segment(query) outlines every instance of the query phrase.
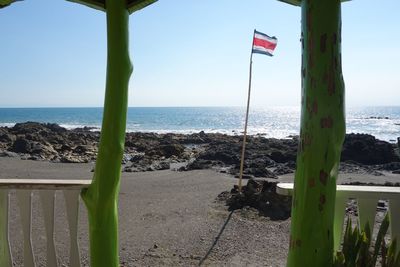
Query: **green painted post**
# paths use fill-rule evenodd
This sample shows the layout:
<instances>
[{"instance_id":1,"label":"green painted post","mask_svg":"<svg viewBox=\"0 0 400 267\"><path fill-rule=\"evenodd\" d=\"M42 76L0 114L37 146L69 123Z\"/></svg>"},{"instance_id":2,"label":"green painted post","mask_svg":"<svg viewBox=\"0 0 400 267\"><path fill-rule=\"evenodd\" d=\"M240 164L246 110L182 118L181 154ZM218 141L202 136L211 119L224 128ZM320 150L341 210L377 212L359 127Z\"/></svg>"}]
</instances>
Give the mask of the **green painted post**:
<instances>
[{"instance_id":1,"label":"green painted post","mask_svg":"<svg viewBox=\"0 0 400 267\"><path fill-rule=\"evenodd\" d=\"M327 1L315 0L289 1L293 4L300 4L302 12L302 31L301 35L302 55L302 67L301 71L302 85L302 97L300 141L297 158L297 167L295 177L295 184L292 207L292 216L290 242L287 266L292 267L314 266L319 267L333 266L333 229L336 188L336 183L342 145L345 133L344 86L341 64L341 5L340 0L331 0Z\"/></svg>"},{"instance_id":2,"label":"green painted post","mask_svg":"<svg viewBox=\"0 0 400 267\"><path fill-rule=\"evenodd\" d=\"M107 22L107 66L106 91L102 127L98 154L92 183L87 190L82 191L82 198L87 206L89 221L91 267L119 267L118 228L118 197L120 186L121 165L124 149L127 111L128 89L129 80L133 69L129 56L129 35L128 31L129 21L129 14L156 1L154 0L107 0L103 1L83 0L71 0L106 12Z\"/></svg>"},{"instance_id":3,"label":"green painted post","mask_svg":"<svg viewBox=\"0 0 400 267\"><path fill-rule=\"evenodd\" d=\"M128 37L128 28L129 16L125 0L106 0L107 32L107 43L108 47L107 66L106 91L101 136L93 181L88 190L82 192L82 197L87 207L89 220L90 244L91 266L96 267L119 267L118 228L118 198L120 182L121 164L124 148L128 92L128 86L132 68L129 56Z\"/></svg>"},{"instance_id":4,"label":"green painted post","mask_svg":"<svg viewBox=\"0 0 400 267\"><path fill-rule=\"evenodd\" d=\"M9 248L8 229L8 212L9 208L8 197L8 190L0 190L0 266L5 267L12 266L11 255ZM0 9L4 8L17 1L15 0L0 0Z\"/></svg>"}]
</instances>

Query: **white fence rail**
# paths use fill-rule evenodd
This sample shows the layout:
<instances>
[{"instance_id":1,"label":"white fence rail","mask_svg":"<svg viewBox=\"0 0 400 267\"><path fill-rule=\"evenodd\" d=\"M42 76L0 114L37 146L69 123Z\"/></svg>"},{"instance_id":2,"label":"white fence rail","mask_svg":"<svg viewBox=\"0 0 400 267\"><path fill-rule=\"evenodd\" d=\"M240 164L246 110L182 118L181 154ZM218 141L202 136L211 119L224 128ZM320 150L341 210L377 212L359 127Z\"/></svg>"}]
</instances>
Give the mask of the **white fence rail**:
<instances>
[{"instance_id":1,"label":"white fence rail","mask_svg":"<svg viewBox=\"0 0 400 267\"><path fill-rule=\"evenodd\" d=\"M9 229L10 192L15 190L19 209L23 235L23 267L36 267L32 246L32 194L39 194L40 201L43 213L44 221L47 251L46 252L46 266L51 267L58 267L55 245L55 233L54 229L55 223L55 205L56 191L62 190L65 199L70 241L70 252L69 261L71 267L81 267L78 242L78 224L79 202L79 195L81 190L88 187L91 182L90 180L37 180L15 179L9 179L5 180L0 180L0 267L12 267L14 263L9 237Z\"/></svg>"},{"instance_id":2,"label":"white fence rail","mask_svg":"<svg viewBox=\"0 0 400 267\"><path fill-rule=\"evenodd\" d=\"M344 219L346 209L346 205L350 199L357 199L358 213L358 222L361 229L366 225L367 221L373 230L374 225L378 200L389 200L389 205L390 231L392 239L396 238L399 242L400 238L400 187L370 186L337 185L336 201L335 206L334 235L334 249L337 250L340 248L341 236L342 236ZM292 195L293 189L293 183L279 183L277 186L277 193L283 195ZM400 246L398 246L398 250L400 250Z\"/></svg>"}]
</instances>

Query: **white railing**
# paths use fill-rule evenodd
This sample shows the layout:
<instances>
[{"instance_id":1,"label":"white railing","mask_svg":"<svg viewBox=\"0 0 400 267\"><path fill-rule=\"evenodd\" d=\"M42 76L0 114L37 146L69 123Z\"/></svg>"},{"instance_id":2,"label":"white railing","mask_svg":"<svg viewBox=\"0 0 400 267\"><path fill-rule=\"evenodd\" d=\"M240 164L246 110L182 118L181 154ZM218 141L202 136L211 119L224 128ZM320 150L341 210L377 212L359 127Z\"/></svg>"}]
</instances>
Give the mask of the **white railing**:
<instances>
[{"instance_id":1,"label":"white railing","mask_svg":"<svg viewBox=\"0 0 400 267\"><path fill-rule=\"evenodd\" d=\"M361 230L368 222L372 230L375 222L376 211L378 200L389 200L389 205L390 231L392 239L396 238L399 242L400 236L400 187L370 186L337 185L334 226L334 249L339 251L343 230L344 218L347 204L350 199L356 199L358 208L358 223ZM290 196L293 192L293 183L279 183L276 190L278 194ZM398 246L398 251L400 250L400 246Z\"/></svg>"},{"instance_id":2,"label":"white railing","mask_svg":"<svg viewBox=\"0 0 400 267\"><path fill-rule=\"evenodd\" d=\"M78 227L79 195L81 190L88 187L91 182L90 180L37 180L15 179L8 179L6 180L0 180L0 267L9 267L14 266L14 262L9 237L9 229L10 223L16 223L9 221L10 199L10 192L15 191L17 202L19 209L23 235L23 267L36 267L32 246L32 195L38 193L43 213L47 248L46 255L46 266L51 267L58 267L55 243L55 233L54 229L55 223L55 205L56 191L62 190L65 199L70 241L69 262L71 267L81 267L78 242Z\"/></svg>"}]
</instances>

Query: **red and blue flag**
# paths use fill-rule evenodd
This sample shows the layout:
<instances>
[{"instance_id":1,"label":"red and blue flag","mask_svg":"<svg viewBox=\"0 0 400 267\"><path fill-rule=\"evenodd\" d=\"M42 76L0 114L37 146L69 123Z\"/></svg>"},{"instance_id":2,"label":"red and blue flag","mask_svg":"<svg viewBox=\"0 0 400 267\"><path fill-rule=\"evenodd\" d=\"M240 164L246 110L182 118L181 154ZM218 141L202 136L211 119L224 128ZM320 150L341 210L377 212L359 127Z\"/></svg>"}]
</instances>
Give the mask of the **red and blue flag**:
<instances>
[{"instance_id":1,"label":"red and blue flag","mask_svg":"<svg viewBox=\"0 0 400 267\"><path fill-rule=\"evenodd\" d=\"M252 51L253 53L257 53L264 54L269 56L273 56L273 52L277 44L277 38L274 36L271 37L266 34L256 31L254 31L253 46Z\"/></svg>"}]
</instances>

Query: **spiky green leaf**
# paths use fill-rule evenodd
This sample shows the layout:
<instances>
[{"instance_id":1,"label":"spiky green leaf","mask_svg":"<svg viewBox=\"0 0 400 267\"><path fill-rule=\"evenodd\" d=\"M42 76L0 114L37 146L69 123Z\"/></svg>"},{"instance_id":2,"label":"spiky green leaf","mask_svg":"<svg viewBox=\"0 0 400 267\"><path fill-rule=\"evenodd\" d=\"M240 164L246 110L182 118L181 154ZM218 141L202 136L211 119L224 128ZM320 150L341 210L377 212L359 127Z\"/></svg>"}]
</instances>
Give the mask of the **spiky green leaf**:
<instances>
[{"instance_id":1,"label":"spiky green leaf","mask_svg":"<svg viewBox=\"0 0 400 267\"><path fill-rule=\"evenodd\" d=\"M396 254L397 240L395 239L393 240L392 240L390 244L388 249L386 262L388 267L397 267L399 266L394 264L396 264Z\"/></svg>"},{"instance_id":2,"label":"spiky green leaf","mask_svg":"<svg viewBox=\"0 0 400 267\"><path fill-rule=\"evenodd\" d=\"M377 258L378 256L379 250L382 246L384 240L384 236L385 236L388 230L389 224L389 217L388 213L387 213L382 222L378 232L377 238L375 243L373 256L371 261L371 265L374 266L376 265Z\"/></svg>"}]
</instances>

